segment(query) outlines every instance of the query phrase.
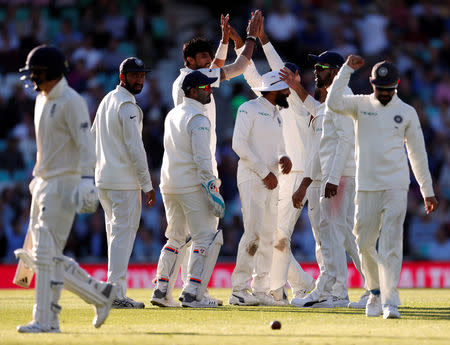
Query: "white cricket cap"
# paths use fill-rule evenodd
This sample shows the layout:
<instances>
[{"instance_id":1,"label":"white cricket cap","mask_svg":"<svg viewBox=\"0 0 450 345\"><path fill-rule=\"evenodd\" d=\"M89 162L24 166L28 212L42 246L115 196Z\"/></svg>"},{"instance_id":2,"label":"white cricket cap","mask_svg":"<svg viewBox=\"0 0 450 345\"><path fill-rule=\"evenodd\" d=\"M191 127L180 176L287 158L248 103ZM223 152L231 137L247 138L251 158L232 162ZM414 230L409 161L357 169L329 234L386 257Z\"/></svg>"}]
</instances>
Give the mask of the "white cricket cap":
<instances>
[{"instance_id":1,"label":"white cricket cap","mask_svg":"<svg viewBox=\"0 0 450 345\"><path fill-rule=\"evenodd\" d=\"M260 87L252 88L253 90L258 91L277 91L289 88L289 87L285 82L280 79L279 70L275 70L267 73L262 76L262 86Z\"/></svg>"}]
</instances>

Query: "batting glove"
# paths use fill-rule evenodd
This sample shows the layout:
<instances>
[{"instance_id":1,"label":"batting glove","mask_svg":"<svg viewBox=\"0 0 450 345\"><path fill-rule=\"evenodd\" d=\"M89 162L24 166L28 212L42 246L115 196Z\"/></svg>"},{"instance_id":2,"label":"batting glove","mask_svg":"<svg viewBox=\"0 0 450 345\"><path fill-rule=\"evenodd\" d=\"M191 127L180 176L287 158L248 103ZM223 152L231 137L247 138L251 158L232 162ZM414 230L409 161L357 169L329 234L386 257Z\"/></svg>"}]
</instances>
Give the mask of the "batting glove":
<instances>
[{"instance_id":1,"label":"batting glove","mask_svg":"<svg viewBox=\"0 0 450 345\"><path fill-rule=\"evenodd\" d=\"M96 211L99 202L98 197L98 192L92 177L85 177L87 178L82 178L81 182L74 192L72 196L72 200L76 208L76 213L92 213Z\"/></svg>"},{"instance_id":2,"label":"batting glove","mask_svg":"<svg viewBox=\"0 0 450 345\"><path fill-rule=\"evenodd\" d=\"M208 198L209 208L213 215L220 218L223 218L225 213L225 204L217 186L215 178L206 183L202 183L202 186L204 189Z\"/></svg>"}]
</instances>

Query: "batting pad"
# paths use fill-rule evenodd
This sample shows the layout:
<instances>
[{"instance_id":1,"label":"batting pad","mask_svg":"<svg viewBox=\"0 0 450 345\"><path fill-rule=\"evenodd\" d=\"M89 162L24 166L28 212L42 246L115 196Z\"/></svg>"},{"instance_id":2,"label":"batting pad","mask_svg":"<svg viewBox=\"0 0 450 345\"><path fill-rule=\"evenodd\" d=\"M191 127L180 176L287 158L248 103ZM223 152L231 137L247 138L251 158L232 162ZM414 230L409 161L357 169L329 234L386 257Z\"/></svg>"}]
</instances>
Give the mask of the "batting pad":
<instances>
[{"instance_id":1,"label":"batting pad","mask_svg":"<svg viewBox=\"0 0 450 345\"><path fill-rule=\"evenodd\" d=\"M210 279L216 263L219 255L220 250L223 244L223 234L222 229L218 229L210 245L207 249L203 270L201 276L201 284L197 290L196 300L200 301L202 299L205 293Z\"/></svg>"},{"instance_id":2,"label":"batting pad","mask_svg":"<svg viewBox=\"0 0 450 345\"><path fill-rule=\"evenodd\" d=\"M64 268L64 285L66 289L76 294L86 302L97 306L107 304L109 297L109 293L108 289L110 289L111 285L97 280L88 274L71 258L64 256L61 256L54 259L56 260L60 260Z\"/></svg>"}]
</instances>

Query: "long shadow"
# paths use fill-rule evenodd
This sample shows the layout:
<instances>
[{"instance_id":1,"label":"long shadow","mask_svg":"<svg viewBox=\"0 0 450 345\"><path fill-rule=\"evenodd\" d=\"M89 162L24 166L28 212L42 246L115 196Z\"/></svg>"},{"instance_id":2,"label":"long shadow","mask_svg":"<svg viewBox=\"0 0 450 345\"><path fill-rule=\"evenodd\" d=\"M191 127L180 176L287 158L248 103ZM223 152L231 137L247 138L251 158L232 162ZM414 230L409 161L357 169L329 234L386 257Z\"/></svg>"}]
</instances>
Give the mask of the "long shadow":
<instances>
[{"instance_id":1,"label":"long shadow","mask_svg":"<svg viewBox=\"0 0 450 345\"><path fill-rule=\"evenodd\" d=\"M224 306L226 307L212 308L204 308L200 309L188 308L182 309L185 311L194 313L203 312L209 312L213 311L218 312L240 312L263 313L302 313L307 315L312 313L319 314L359 315L365 315L364 309L336 308L331 309L325 308L298 308L289 306L285 307L250 306L244 307ZM431 320L450 320L450 308L442 308L420 307L416 308L410 307L400 307L399 310L401 313L403 319L405 318ZM180 310L177 308L146 308L147 311L169 312Z\"/></svg>"},{"instance_id":2,"label":"long shadow","mask_svg":"<svg viewBox=\"0 0 450 345\"><path fill-rule=\"evenodd\" d=\"M174 336L203 336L226 337L273 337L280 338L278 337L291 338L298 338L301 334L284 334L280 332L271 334L248 334L250 333L242 334L226 334L208 333L186 332L146 332L143 334L154 335L161 335L165 336L169 335ZM427 336L422 337L400 336L390 336L372 335L366 334L363 338L371 338L379 340L384 339L392 339L425 340L429 341L436 340L448 340L448 337L431 337ZM308 334L302 333L300 337L305 338L352 338L355 336L351 334L347 335L335 335L313 334Z\"/></svg>"}]
</instances>

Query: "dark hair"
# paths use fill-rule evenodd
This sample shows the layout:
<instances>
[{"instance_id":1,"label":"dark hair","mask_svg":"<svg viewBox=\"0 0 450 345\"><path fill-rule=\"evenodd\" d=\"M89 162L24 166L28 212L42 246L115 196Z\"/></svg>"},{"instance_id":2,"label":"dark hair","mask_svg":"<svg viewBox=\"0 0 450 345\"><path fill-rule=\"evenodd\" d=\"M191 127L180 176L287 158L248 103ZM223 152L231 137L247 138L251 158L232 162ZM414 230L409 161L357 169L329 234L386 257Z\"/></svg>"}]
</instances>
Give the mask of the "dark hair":
<instances>
[{"instance_id":1,"label":"dark hair","mask_svg":"<svg viewBox=\"0 0 450 345\"><path fill-rule=\"evenodd\" d=\"M270 93L270 91L260 91L260 92L262 96L266 95Z\"/></svg>"},{"instance_id":2,"label":"dark hair","mask_svg":"<svg viewBox=\"0 0 450 345\"><path fill-rule=\"evenodd\" d=\"M196 54L199 53L206 52L210 54L210 55L212 59L214 55L213 52L213 47L211 43L207 40L203 38L196 37L184 43L183 48L183 57L186 64L188 67L188 63L187 58L190 57L195 58Z\"/></svg>"}]
</instances>

